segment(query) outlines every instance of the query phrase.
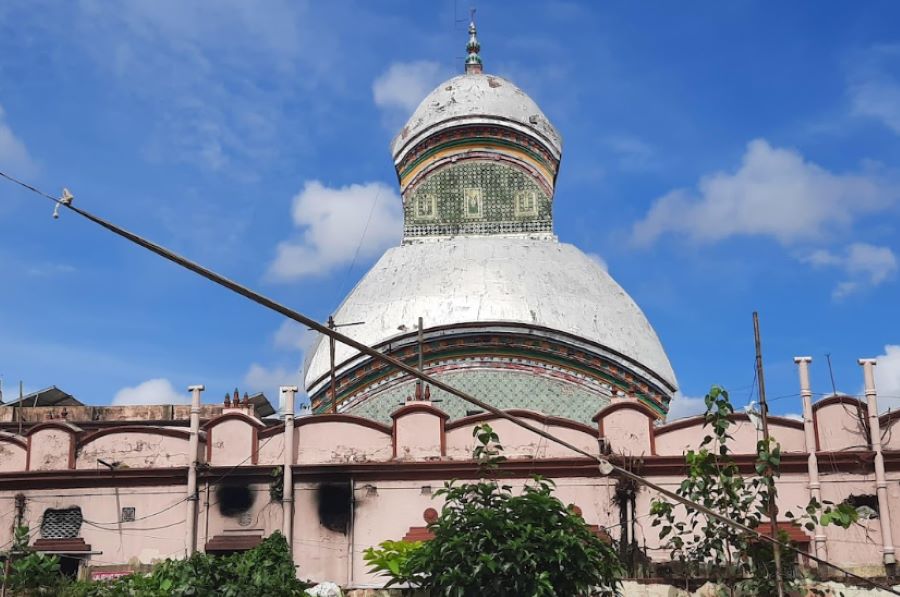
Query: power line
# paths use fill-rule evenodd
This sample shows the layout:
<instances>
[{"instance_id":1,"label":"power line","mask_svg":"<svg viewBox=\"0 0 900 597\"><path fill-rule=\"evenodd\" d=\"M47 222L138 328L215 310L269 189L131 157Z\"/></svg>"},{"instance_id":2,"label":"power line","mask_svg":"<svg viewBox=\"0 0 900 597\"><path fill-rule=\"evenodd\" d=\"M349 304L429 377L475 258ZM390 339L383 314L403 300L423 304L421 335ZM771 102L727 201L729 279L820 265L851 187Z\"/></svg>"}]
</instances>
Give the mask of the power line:
<instances>
[{"instance_id":1,"label":"power line","mask_svg":"<svg viewBox=\"0 0 900 597\"><path fill-rule=\"evenodd\" d=\"M363 354L384 362L416 378L529 431L560 445L597 463L601 474L605 476L615 474L632 480L670 499L770 544L784 547L811 560L838 570L846 575L869 585L899 596L900 592L817 557L735 521L703 505L688 499L651 481L531 424L413 367L396 358L381 352L346 335L223 276L168 249L72 205L73 198L66 190L62 199L53 197L4 173L0 172L3 177L55 203L57 208L64 207L113 233L256 303L359 351Z\"/></svg>"}]
</instances>

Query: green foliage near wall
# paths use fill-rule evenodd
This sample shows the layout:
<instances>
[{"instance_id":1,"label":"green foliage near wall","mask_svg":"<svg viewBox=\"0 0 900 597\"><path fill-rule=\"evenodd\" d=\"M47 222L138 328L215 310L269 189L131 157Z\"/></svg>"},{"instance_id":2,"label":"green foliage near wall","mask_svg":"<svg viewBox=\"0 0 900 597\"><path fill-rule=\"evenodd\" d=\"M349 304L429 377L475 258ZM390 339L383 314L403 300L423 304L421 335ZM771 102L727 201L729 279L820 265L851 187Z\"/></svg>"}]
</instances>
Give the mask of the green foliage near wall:
<instances>
[{"instance_id":1,"label":"green foliage near wall","mask_svg":"<svg viewBox=\"0 0 900 597\"><path fill-rule=\"evenodd\" d=\"M441 515L428 527L435 537L417 546L401 547L394 541L366 551L365 558L373 570L389 576L392 583L407 583L423 588L432 595L452 597L519 597L523 596L562 597L617 594L622 570L615 549L595 536L582 518L553 495L554 486L551 481L537 477L517 495L510 487L490 478L503 458L497 436L487 424L474 430L477 441L474 456L480 462L485 479L476 483L448 483L435 495L444 497L445 503Z\"/></svg>"},{"instance_id":2,"label":"green foliage near wall","mask_svg":"<svg viewBox=\"0 0 900 597\"><path fill-rule=\"evenodd\" d=\"M71 582L59 576L59 562L57 556L46 556L36 551L15 563L18 567L10 582L13 594L22 596L53 595L61 597L249 597L253 596L296 597L305 595L305 584L297 579L295 567L284 536L276 532L254 549L226 556L214 556L198 553L184 560L166 560L156 565L149 575L135 574L112 581L85 581Z\"/></svg>"},{"instance_id":3,"label":"green foliage near wall","mask_svg":"<svg viewBox=\"0 0 900 597\"><path fill-rule=\"evenodd\" d=\"M742 475L730 449L733 408L726 390L714 385L705 398L704 428L709 430L697 450L690 450L684 455L687 474L676 491L681 496L715 511L753 530L768 519L768 504L777 499L776 480L780 474L781 454L779 445L771 438L757 442L755 475ZM659 537L670 551L672 560L679 562L686 578L709 578L722 584L728 594L776 595L776 568L772 544L697 511L657 497L651 504L652 526L660 528ZM848 505L822 504L811 499L802 516L798 517L787 511L784 515L796 524L803 523L811 531L816 523L837 525L846 528L856 520L856 512ZM788 535L781 529L778 539L783 544L781 562L785 591L800 590L801 585L813 594L820 594L817 589L806 586L795 565L796 559L789 547Z\"/></svg>"}]
</instances>

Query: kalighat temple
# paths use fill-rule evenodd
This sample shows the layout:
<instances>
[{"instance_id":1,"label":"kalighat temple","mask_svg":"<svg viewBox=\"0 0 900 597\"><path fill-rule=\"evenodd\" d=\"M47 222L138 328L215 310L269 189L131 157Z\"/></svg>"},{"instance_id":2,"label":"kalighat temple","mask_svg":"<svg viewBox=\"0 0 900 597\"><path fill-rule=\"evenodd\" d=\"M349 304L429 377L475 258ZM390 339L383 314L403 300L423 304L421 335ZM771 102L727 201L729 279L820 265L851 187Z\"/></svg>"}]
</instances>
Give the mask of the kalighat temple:
<instances>
[{"instance_id":1,"label":"kalighat temple","mask_svg":"<svg viewBox=\"0 0 900 597\"><path fill-rule=\"evenodd\" d=\"M602 536L635 548L663 571L669 556L647 519L653 494L641 489L624 492L591 461L429 386L349 348L323 339L310 351L303 378L314 409L310 416L293 417L295 386L282 387L284 410L279 418L265 396L228 395L223 403L203 401L203 385L191 386L192 406L89 407L55 387L0 406L0 558L9 550L16 525L29 527L29 548L59 555L69 573L105 579L199 551L224 554L251 548L277 529L286 535L301 577L351 587L382 586L363 560L363 551L384 541L429 539L428 525L442 505L432 494L448 480L477 477L471 431L487 420L501 436L507 459L500 469L514 487L539 474L556 480L559 499L573 505ZM602 267L576 247L558 241L553 230L554 191L562 154L561 136L537 105L515 84L484 72L474 22L471 26L464 73L445 82L428 95L390 145L404 205L403 244L388 250L338 307L331 323L357 340L411 364L588 451L604 455L673 490L684 479L684 451L697 447L704 435L702 416L663 422L677 382L660 341L639 307ZM856 505L866 514L852 528L816 527L810 531L778 521L801 549L867 576L893 573L900 497L900 435L896 413L879 414L872 359L860 359L866 400L837 395L813 401L808 357L796 357L803 420L770 417L770 431L783 450L778 503L781 512L803 506L812 498ZM760 429L755 418L734 414L733 450L741 470L752 475Z\"/></svg>"},{"instance_id":2,"label":"kalighat temple","mask_svg":"<svg viewBox=\"0 0 900 597\"><path fill-rule=\"evenodd\" d=\"M502 408L523 408L586 423L615 396L632 395L662 419L676 387L675 375L659 339L639 307L597 262L572 245L559 242L553 232L554 191L562 154L562 137L534 101L510 81L483 72L479 43L471 27L464 73L439 85L423 101L390 145L403 201L404 224L402 245L388 250L337 309L334 319L350 337L414 364L421 349L425 372ZM413 379L339 344L332 364L328 339L323 338L310 354L305 371L305 384L315 412L341 412L387 422L392 411L416 390ZM437 391L432 397L453 420L464 416L470 407L452 395ZM422 318L422 339L415 327ZM335 378L332 398L331 367Z\"/></svg>"}]
</instances>

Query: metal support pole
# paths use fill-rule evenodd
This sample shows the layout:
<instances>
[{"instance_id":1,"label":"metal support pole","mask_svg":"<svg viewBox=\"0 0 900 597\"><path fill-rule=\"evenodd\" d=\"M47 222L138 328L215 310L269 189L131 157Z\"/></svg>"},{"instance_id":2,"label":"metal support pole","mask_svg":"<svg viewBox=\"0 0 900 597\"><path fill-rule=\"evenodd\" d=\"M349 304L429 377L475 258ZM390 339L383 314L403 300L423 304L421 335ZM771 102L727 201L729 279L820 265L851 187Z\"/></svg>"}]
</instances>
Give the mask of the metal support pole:
<instances>
[{"instance_id":1,"label":"metal support pole","mask_svg":"<svg viewBox=\"0 0 900 597\"><path fill-rule=\"evenodd\" d=\"M294 490L293 473L292 467L295 459L294 439L294 407L296 394L298 390L298 386L281 386L280 390L285 397L284 428L284 462L282 499L283 515L283 527L282 531L286 539L289 549L293 553Z\"/></svg>"},{"instance_id":2,"label":"metal support pole","mask_svg":"<svg viewBox=\"0 0 900 597\"><path fill-rule=\"evenodd\" d=\"M774 498L774 481L771 470L766 469L766 477L770 490L767 502L768 513L771 523L772 535L775 540L772 544L775 564L776 582L777 593L778 597L784 597L784 592L781 553L781 547L778 537L778 525L777 520L778 508ZM763 436L766 443L766 448L769 449L768 409L766 399L758 313L753 311L753 318L757 374Z\"/></svg>"},{"instance_id":3,"label":"metal support pole","mask_svg":"<svg viewBox=\"0 0 900 597\"><path fill-rule=\"evenodd\" d=\"M333 414L337 412L336 381L335 376L335 360L336 344L333 336L329 336L330 371L330 391L331 405L330 410ZM329 316L327 324L329 329L334 330L336 327L333 316Z\"/></svg>"},{"instance_id":4,"label":"metal support pole","mask_svg":"<svg viewBox=\"0 0 900 597\"><path fill-rule=\"evenodd\" d=\"M198 510L197 473L199 454L199 433L201 393L206 388L202 385L191 385L188 389L192 394L192 398L190 414L189 466L188 471L187 496L186 535L187 540L186 553L189 558L197 550L196 541Z\"/></svg>"},{"instance_id":5,"label":"metal support pole","mask_svg":"<svg viewBox=\"0 0 900 597\"><path fill-rule=\"evenodd\" d=\"M418 329L417 339L418 349L418 369L420 372L424 372L423 363L423 344L424 340L423 325L423 317L418 317L417 327ZM424 399L424 389L422 380L418 379L416 382L417 389L416 390L416 399L420 400Z\"/></svg>"}]
</instances>

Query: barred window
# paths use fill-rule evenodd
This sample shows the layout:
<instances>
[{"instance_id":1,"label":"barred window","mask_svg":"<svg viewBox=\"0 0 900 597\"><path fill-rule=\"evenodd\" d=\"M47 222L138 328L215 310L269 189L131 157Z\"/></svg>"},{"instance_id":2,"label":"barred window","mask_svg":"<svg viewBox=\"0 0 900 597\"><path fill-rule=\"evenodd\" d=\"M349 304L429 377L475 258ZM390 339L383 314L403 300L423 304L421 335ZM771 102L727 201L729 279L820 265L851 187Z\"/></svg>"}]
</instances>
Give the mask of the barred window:
<instances>
[{"instance_id":1,"label":"barred window","mask_svg":"<svg viewBox=\"0 0 900 597\"><path fill-rule=\"evenodd\" d=\"M78 537L82 521L82 513L80 507L74 507L65 509L48 509L44 511L40 528L42 538L53 539L65 539Z\"/></svg>"}]
</instances>

